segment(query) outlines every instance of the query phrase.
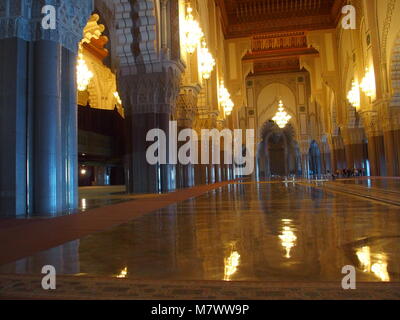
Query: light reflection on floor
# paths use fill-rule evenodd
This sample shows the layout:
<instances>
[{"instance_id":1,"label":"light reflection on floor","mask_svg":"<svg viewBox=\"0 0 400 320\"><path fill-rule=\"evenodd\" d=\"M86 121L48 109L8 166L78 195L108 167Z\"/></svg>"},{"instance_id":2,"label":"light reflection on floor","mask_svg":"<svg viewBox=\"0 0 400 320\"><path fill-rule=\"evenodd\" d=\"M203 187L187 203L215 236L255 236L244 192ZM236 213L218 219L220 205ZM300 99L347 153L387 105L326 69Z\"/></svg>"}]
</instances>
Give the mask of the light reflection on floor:
<instances>
[{"instance_id":1,"label":"light reflection on floor","mask_svg":"<svg viewBox=\"0 0 400 320\"><path fill-rule=\"evenodd\" d=\"M60 274L93 275L140 279L254 281L334 281L342 279L341 268L346 265L355 265L358 281L400 281L400 275L400 210L395 207L332 193L296 184L263 183L231 185L137 219L127 224L39 253L34 256L0 268L2 273L40 273L41 267L47 264L54 265Z\"/></svg>"}]
</instances>

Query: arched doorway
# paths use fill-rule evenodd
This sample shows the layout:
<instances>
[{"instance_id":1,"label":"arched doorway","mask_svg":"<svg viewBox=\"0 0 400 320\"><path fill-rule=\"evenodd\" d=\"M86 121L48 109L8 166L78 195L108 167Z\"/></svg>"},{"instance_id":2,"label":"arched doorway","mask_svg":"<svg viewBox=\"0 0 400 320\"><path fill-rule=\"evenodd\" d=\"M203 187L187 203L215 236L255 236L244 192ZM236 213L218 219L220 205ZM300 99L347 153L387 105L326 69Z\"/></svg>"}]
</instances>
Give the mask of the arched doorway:
<instances>
[{"instance_id":1,"label":"arched doorway","mask_svg":"<svg viewBox=\"0 0 400 320\"><path fill-rule=\"evenodd\" d=\"M262 132L262 141L259 146L257 155L258 175L259 179L261 180L273 178L281 178L290 176L301 175L301 159L298 144L295 140L294 129L291 124L287 125L284 129L280 129L271 119L264 126Z\"/></svg>"},{"instance_id":2,"label":"arched doorway","mask_svg":"<svg viewBox=\"0 0 400 320\"><path fill-rule=\"evenodd\" d=\"M268 153L270 165L270 174L272 177L277 176L287 176L287 161L281 161L286 158L287 148L286 140L283 134L275 133L270 136L267 142L268 149Z\"/></svg>"}]
</instances>

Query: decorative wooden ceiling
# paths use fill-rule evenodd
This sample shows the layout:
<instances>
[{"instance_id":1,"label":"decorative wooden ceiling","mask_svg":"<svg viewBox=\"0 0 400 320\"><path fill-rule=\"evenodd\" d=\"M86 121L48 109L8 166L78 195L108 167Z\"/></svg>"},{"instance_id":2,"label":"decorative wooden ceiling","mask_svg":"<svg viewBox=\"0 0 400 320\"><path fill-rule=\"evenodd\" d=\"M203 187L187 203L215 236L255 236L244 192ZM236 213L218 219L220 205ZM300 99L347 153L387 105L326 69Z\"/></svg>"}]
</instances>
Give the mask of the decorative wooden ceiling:
<instances>
[{"instance_id":1,"label":"decorative wooden ceiling","mask_svg":"<svg viewBox=\"0 0 400 320\"><path fill-rule=\"evenodd\" d=\"M221 9L223 30L227 39L246 37L250 37L252 41L251 49L243 59L254 63L254 74L260 74L282 72L291 72L300 71L300 57L307 55L319 55L318 51L307 44L307 32L313 30L331 29L336 27L342 14L341 9L347 0L214 0Z\"/></svg>"},{"instance_id":2,"label":"decorative wooden ceiling","mask_svg":"<svg viewBox=\"0 0 400 320\"><path fill-rule=\"evenodd\" d=\"M291 72L300 70L300 57L307 55L318 55L319 53L316 49L308 46L306 34L304 31L295 31L293 32L279 32L253 36L252 39L251 50L244 56L243 60L254 62L254 72L257 74L273 72Z\"/></svg>"},{"instance_id":3,"label":"decorative wooden ceiling","mask_svg":"<svg viewBox=\"0 0 400 320\"><path fill-rule=\"evenodd\" d=\"M341 9L344 4L345 0L216 0L222 11L224 31L227 38L248 37L263 33L301 30L302 31L334 28L339 20L341 13Z\"/></svg>"}]
</instances>

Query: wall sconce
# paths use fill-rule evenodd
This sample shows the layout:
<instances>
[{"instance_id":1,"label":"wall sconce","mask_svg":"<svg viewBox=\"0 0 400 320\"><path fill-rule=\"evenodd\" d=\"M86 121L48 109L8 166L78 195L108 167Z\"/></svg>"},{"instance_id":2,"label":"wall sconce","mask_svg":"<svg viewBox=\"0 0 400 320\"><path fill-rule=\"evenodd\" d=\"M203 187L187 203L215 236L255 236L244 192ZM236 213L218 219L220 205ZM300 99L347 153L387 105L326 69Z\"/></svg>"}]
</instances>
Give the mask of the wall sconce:
<instances>
[{"instance_id":1,"label":"wall sconce","mask_svg":"<svg viewBox=\"0 0 400 320\"><path fill-rule=\"evenodd\" d=\"M192 15L193 9L189 5L187 9L187 13L185 21L185 25L183 26L184 34L184 46L186 50L189 54L193 54L198 47L202 37L204 36L204 34L199 24L195 19L194 21L193 13Z\"/></svg>"},{"instance_id":2,"label":"wall sconce","mask_svg":"<svg viewBox=\"0 0 400 320\"><path fill-rule=\"evenodd\" d=\"M361 89L365 94L367 96L371 98L374 98L376 95L376 90L375 75L373 67L372 69L370 69L366 68L366 73L360 85Z\"/></svg>"},{"instance_id":3,"label":"wall sconce","mask_svg":"<svg viewBox=\"0 0 400 320\"><path fill-rule=\"evenodd\" d=\"M352 105L354 107L357 109L360 108L360 87L358 83L354 79L352 83L352 88L348 93L347 98L348 100Z\"/></svg>"},{"instance_id":4,"label":"wall sconce","mask_svg":"<svg viewBox=\"0 0 400 320\"><path fill-rule=\"evenodd\" d=\"M215 60L207 47L207 45L205 41L203 41L199 53L199 70L202 75L203 79L207 80L211 78L211 74L216 64Z\"/></svg>"}]
</instances>

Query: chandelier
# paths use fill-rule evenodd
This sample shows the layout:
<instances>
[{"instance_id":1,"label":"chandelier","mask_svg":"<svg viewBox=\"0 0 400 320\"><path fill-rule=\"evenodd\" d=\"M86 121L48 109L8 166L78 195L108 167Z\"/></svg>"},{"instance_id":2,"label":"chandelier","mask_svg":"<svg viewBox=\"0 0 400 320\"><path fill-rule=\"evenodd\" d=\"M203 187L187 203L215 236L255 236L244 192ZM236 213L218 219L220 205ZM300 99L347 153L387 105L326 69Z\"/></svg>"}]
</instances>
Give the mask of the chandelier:
<instances>
[{"instance_id":1,"label":"chandelier","mask_svg":"<svg viewBox=\"0 0 400 320\"><path fill-rule=\"evenodd\" d=\"M281 101L280 99L279 104L278 112L277 112L272 120L282 129L286 127L287 123L291 120L292 117L284 110L282 99Z\"/></svg>"},{"instance_id":2,"label":"chandelier","mask_svg":"<svg viewBox=\"0 0 400 320\"><path fill-rule=\"evenodd\" d=\"M362 91L369 97L374 97L376 94L375 75L373 69L368 69L367 67L366 72L366 73L360 85Z\"/></svg>"},{"instance_id":3,"label":"chandelier","mask_svg":"<svg viewBox=\"0 0 400 320\"><path fill-rule=\"evenodd\" d=\"M227 115L230 115L233 109L234 105L234 104L230 97L230 94L226 88L225 89L224 83L222 80L219 89L219 101L224 110Z\"/></svg>"},{"instance_id":4,"label":"chandelier","mask_svg":"<svg viewBox=\"0 0 400 320\"><path fill-rule=\"evenodd\" d=\"M353 80L352 84L352 88L348 93L347 98L348 100L353 106L354 107L358 109L360 106L360 88L359 84L355 81Z\"/></svg>"},{"instance_id":5,"label":"chandelier","mask_svg":"<svg viewBox=\"0 0 400 320\"><path fill-rule=\"evenodd\" d=\"M199 53L199 70L205 80L210 79L211 75L212 72L216 64L215 60L207 47L207 45L205 41L203 41Z\"/></svg>"},{"instance_id":6,"label":"chandelier","mask_svg":"<svg viewBox=\"0 0 400 320\"><path fill-rule=\"evenodd\" d=\"M82 46L80 45L77 64L77 86L79 91L83 91L87 90L87 88L94 75L93 74L89 69L83 57Z\"/></svg>"},{"instance_id":7,"label":"chandelier","mask_svg":"<svg viewBox=\"0 0 400 320\"><path fill-rule=\"evenodd\" d=\"M204 35L202 30L198 23L194 18L192 13L193 9L189 6L187 9L187 15L185 20L184 31L184 46L189 54L193 54L197 48L199 44L201 39Z\"/></svg>"}]
</instances>

